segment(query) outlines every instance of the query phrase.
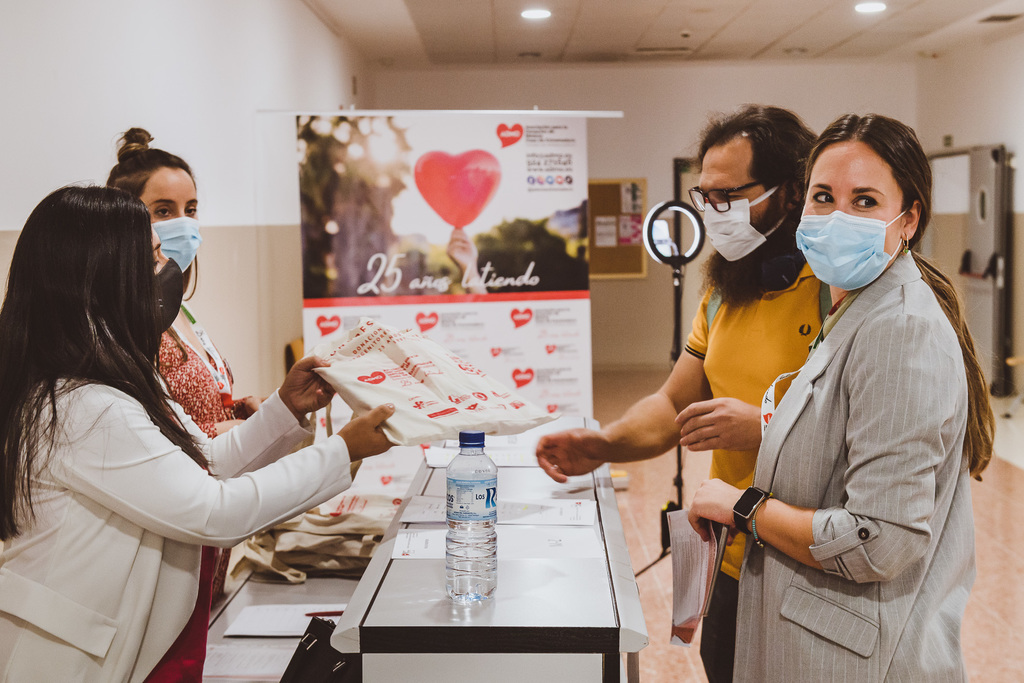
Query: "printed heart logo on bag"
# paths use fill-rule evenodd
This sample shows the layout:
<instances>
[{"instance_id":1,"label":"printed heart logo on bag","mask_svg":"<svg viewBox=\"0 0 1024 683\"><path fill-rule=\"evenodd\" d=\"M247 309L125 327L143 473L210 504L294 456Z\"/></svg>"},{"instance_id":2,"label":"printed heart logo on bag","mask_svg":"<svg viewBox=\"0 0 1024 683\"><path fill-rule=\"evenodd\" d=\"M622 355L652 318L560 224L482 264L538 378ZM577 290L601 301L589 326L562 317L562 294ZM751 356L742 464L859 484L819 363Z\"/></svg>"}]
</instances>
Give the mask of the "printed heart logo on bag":
<instances>
[{"instance_id":1,"label":"printed heart logo on bag","mask_svg":"<svg viewBox=\"0 0 1024 683\"><path fill-rule=\"evenodd\" d=\"M527 369L515 369L512 374L512 378L517 388L520 388L531 382L534 378L534 371L531 367Z\"/></svg>"},{"instance_id":2,"label":"printed heart logo on bag","mask_svg":"<svg viewBox=\"0 0 1024 683\"><path fill-rule=\"evenodd\" d=\"M772 418L773 413L767 413L762 416L764 421L766 425L769 423Z\"/></svg>"},{"instance_id":3,"label":"printed heart logo on bag","mask_svg":"<svg viewBox=\"0 0 1024 683\"><path fill-rule=\"evenodd\" d=\"M527 308L522 310L518 309L513 309L510 316L516 329L530 322L533 316L532 309Z\"/></svg>"},{"instance_id":4,"label":"printed heart logo on bag","mask_svg":"<svg viewBox=\"0 0 1024 683\"><path fill-rule=\"evenodd\" d=\"M546 351L548 354L552 354L557 349L557 345L546 345L545 347Z\"/></svg>"},{"instance_id":5,"label":"printed heart logo on bag","mask_svg":"<svg viewBox=\"0 0 1024 683\"><path fill-rule=\"evenodd\" d=\"M422 313L418 313L415 319L417 325L422 333L434 327L438 322L439 318L437 312L432 312L428 314Z\"/></svg>"},{"instance_id":6,"label":"printed heart logo on bag","mask_svg":"<svg viewBox=\"0 0 1024 683\"><path fill-rule=\"evenodd\" d=\"M558 405L556 404L548 404L546 407L548 412L550 413L554 413L557 411Z\"/></svg>"},{"instance_id":7,"label":"printed heart logo on bag","mask_svg":"<svg viewBox=\"0 0 1024 683\"><path fill-rule=\"evenodd\" d=\"M502 349L499 347L492 347L491 350L492 357L496 357L501 353Z\"/></svg>"},{"instance_id":8,"label":"printed heart logo on bag","mask_svg":"<svg viewBox=\"0 0 1024 683\"><path fill-rule=\"evenodd\" d=\"M503 123L498 125L496 133L501 143L503 148L507 147L517 142L522 138L524 131L521 124L515 124L510 127Z\"/></svg>"},{"instance_id":9,"label":"printed heart logo on bag","mask_svg":"<svg viewBox=\"0 0 1024 683\"><path fill-rule=\"evenodd\" d=\"M447 223L456 228L462 228L477 218L496 193L501 177L501 169L498 160L487 151L476 149L455 156L439 151L431 151L420 156L415 165L414 176L416 185L427 204Z\"/></svg>"},{"instance_id":10,"label":"printed heart logo on bag","mask_svg":"<svg viewBox=\"0 0 1024 683\"><path fill-rule=\"evenodd\" d=\"M390 475L384 475L380 477L382 485L387 485L391 483L393 479L394 478Z\"/></svg>"},{"instance_id":11,"label":"printed heart logo on bag","mask_svg":"<svg viewBox=\"0 0 1024 683\"><path fill-rule=\"evenodd\" d=\"M316 324L322 336L324 336L339 329L341 325L341 319L337 314L329 317L325 316L318 316L316 320Z\"/></svg>"},{"instance_id":12,"label":"printed heart logo on bag","mask_svg":"<svg viewBox=\"0 0 1024 683\"><path fill-rule=\"evenodd\" d=\"M368 375L364 376L360 376L357 378L359 381L371 384L378 384L384 381L386 377L384 373L380 371L376 371Z\"/></svg>"}]
</instances>

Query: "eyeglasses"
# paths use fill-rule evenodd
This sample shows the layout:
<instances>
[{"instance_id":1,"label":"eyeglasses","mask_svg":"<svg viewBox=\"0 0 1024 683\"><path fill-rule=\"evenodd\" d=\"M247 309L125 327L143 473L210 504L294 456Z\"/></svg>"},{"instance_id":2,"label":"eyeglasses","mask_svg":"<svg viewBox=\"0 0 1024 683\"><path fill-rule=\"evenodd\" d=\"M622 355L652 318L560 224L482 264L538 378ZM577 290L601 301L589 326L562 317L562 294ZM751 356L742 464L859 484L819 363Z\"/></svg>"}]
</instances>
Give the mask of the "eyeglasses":
<instances>
[{"instance_id":1,"label":"eyeglasses","mask_svg":"<svg viewBox=\"0 0 1024 683\"><path fill-rule=\"evenodd\" d=\"M761 184L760 180L751 182L737 187L725 189L713 189L706 192L698 187L694 187L689 190L689 195L695 207L701 211L706 211L708 204L718 212L722 213L728 211L731 207L730 195L735 193L755 186Z\"/></svg>"}]
</instances>

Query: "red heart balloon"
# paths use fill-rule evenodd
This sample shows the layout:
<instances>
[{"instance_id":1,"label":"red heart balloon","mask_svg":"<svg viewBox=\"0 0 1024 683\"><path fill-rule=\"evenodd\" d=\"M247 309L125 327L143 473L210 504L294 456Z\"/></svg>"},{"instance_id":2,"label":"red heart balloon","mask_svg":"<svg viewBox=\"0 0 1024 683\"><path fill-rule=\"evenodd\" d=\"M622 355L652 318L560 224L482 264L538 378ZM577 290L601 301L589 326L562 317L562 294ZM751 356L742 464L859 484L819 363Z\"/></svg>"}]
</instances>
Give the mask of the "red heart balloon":
<instances>
[{"instance_id":1,"label":"red heart balloon","mask_svg":"<svg viewBox=\"0 0 1024 683\"><path fill-rule=\"evenodd\" d=\"M456 228L462 228L475 220L494 196L501 178L500 164L492 154L483 150L471 150L455 156L439 151L428 152L419 157L415 165L414 174L416 185L424 199L445 222Z\"/></svg>"}]
</instances>

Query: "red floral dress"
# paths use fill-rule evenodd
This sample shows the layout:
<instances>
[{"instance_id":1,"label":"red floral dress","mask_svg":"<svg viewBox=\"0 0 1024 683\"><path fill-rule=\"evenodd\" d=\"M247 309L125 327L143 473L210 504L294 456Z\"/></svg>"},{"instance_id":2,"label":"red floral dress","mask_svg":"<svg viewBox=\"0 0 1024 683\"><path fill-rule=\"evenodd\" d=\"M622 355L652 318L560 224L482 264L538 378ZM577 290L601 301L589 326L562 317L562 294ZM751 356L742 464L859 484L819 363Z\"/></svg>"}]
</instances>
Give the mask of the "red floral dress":
<instances>
[{"instance_id":1,"label":"red floral dress","mask_svg":"<svg viewBox=\"0 0 1024 683\"><path fill-rule=\"evenodd\" d=\"M231 399L229 386L224 394L203 360L189 344L180 344L168 331L162 335L159 352L159 369L166 382L171 396L210 438L216 436L216 423L236 418L235 406L241 403ZM212 601L223 589L224 575L230 552L204 546L199 581L199 592L193 614L174 644L146 679L146 683L201 683L206 654L207 634Z\"/></svg>"},{"instance_id":2,"label":"red floral dress","mask_svg":"<svg viewBox=\"0 0 1024 683\"><path fill-rule=\"evenodd\" d=\"M237 402L225 397L221 392L205 363L191 346L183 343L180 347L168 331L161 338L159 354L159 367L161 375L165 378L171 396L196 423L199 428L211 438L216 436L215 423L235 419ZM186 350L183 357L182 346Z\"/></svg>"}]
</instances>

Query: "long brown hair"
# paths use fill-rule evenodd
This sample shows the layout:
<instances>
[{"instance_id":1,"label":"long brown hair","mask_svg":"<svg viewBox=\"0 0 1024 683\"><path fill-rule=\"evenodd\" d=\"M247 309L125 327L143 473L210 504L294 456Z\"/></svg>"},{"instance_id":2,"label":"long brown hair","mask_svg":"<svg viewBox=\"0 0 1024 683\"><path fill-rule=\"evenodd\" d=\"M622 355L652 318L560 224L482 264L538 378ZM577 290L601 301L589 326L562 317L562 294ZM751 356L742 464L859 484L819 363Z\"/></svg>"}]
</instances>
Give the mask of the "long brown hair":
<instances>
[{"instance_id":1,"label":"long brown hair","mask_svg":"<svg viewBox=\"0 0 1024 683\"><path fill-rule=\"evenodd\" d=\"M824 149L834 144L844 142L861 142L867 145L888 165L903 196L902 210L910 209L916 201L921 208L917 229L908 246L912 249L920 240L931 216L932 176L931 167L913 129L894 119L875 114L861 116L849 114L838 118L823 131L808 157L806 179L808 184L811 168ZM978 480L991 459L995 421L989 399L989 390L965 317L962 303L950 279L932 262L915 252L913 256L925 282L930 286L956 333L962 350L968 385L968 418L964 446L964 456L969 464L970 474Z\"/></svg>"}]
</instances>

